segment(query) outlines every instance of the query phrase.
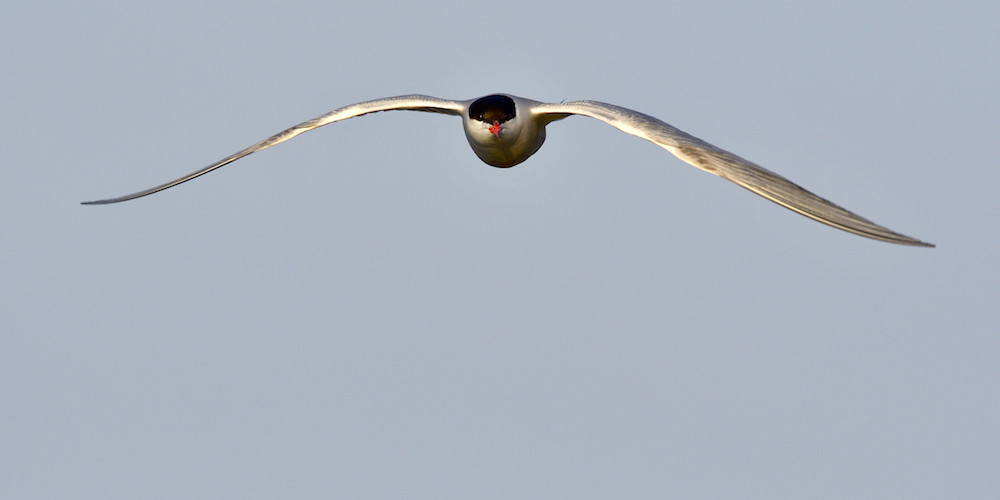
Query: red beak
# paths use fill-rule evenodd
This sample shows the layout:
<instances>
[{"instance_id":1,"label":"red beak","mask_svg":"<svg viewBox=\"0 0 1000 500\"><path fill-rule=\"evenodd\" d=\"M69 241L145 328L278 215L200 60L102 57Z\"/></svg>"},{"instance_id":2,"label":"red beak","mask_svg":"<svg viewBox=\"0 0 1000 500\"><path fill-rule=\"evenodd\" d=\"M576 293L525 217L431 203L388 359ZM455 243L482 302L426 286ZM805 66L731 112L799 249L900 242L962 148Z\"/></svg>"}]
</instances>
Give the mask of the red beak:
<instances>
[{"instance_id":1,"label":"red beak","mask_svg":"<svg viewBox=\"0 0 1000 500\"><path fill-rule=\"evenodd\" d=\"M499 139L500 137L501 127L499 123L500 122L494 122L494 124L488 129L493 135Z\"/></svg>"}]
</instances>

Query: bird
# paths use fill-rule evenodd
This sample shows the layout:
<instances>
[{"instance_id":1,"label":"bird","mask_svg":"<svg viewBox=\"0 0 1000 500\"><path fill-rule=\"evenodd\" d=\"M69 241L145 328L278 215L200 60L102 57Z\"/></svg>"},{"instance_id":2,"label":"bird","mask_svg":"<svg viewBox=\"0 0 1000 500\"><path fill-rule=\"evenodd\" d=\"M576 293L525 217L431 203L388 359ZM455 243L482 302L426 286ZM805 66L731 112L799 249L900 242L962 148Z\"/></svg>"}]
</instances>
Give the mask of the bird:
<instances>
[{"instance_id":1,"label":"bird","mask_svg":"<svg viewBox=\"0 0 1000 500\"><path fill-rule=\"evenodd\" d=\"M520 164L540 149L546 137L546 125L576 115L597 119L625 133L653 142L690 165L723 178L784 207L829 226L875 240L904 245L930 247L935 245L890 230L818 196L780 175L678 129L652 116L623 107L592 100L546 103L507 94L498 93L467 100L449 100L423 95L404 95L360 102L339 108L289 128L192 173L158 186L120 197L84 202L83 205L102 205L122 202L150 195L196 178L258 151L269 148L311 130L336 122L377 112L396 110L418 111L460 116L466 137L474 153L484 162L492 167L507 168Z\"/></svg>"}]
</instances>

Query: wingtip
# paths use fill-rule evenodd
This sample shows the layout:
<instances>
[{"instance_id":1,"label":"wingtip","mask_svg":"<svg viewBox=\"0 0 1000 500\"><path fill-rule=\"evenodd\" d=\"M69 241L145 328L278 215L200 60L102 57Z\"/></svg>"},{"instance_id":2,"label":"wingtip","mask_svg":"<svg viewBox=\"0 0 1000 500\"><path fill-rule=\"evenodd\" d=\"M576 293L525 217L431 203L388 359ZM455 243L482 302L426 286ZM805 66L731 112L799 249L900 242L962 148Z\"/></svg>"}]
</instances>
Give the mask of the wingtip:
<instances>
[{"instance_id":1,"label":"wingtip","mask_svg":"<svg viewBox=\"0 0 1000 500\"><path fill-rule=\"evenodd\" d=\"M901 244L909 246L919 247L936 248L935 244L918 240L907 236L904 236L905 239L893 240L886 240L894 243Z\"/></svg>"}]
</instances>

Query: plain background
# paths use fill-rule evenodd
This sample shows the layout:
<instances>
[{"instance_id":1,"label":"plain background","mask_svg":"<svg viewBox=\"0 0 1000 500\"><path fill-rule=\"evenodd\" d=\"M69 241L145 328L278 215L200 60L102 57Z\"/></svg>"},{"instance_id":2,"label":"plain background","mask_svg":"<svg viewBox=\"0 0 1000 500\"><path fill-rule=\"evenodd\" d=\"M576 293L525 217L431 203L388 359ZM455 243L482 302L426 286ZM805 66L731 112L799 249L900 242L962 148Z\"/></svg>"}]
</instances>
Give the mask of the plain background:
<instances>
[{"instance_id":1,"label":"plain background","mask_svg":"<svg viewBox=\"0 0 1000 500\"><path fill-rule=\"evenodd\" d=\"M1000 270L998 264L1000 5L996 2L853 2L828 2L274 2L13 2L0 18L3 164L0 270L0 498L995 498L1000 495ZM324 127L177 188L122 205L85 207L78 202L130 193L186 174L295 123L356 101L409 93L465 99L501 91L539 100L596 99L640 110L763 165L882 225L939 245L933 250L870 241L808 220L674 158L660 148L583 117L555 123L541 152L512 170L489 168L471 153L456 117L407 112L381 113Z\"/></svg>"}]
</instances>

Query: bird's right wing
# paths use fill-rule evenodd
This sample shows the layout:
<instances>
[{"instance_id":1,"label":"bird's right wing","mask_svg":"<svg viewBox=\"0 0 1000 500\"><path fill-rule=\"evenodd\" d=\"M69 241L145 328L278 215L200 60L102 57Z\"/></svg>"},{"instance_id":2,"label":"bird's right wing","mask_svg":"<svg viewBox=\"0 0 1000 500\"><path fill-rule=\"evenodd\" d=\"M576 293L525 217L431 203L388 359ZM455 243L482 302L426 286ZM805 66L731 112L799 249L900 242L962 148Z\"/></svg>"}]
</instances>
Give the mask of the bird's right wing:
<instances>
[{"instance_id":1,"label":"bird's right wing","mask_svg":"<svg viewBox=\"0 0 1000 500\"><path fill-rule=\"evenodd\" d=\"M407 110L440 113L454 115L461 115L465 105L460 101L445 100L423 95L406 95L361 102L340 108L308 121L296 125L206 167L177 179L161 185L131 194L115 198L86 202L82 204L90 205L118 203L149 195L169 188L198 177L248 155L288 140L300 134L331 123L375 112L394 110Z\"/></svg>"}]
</instances>

